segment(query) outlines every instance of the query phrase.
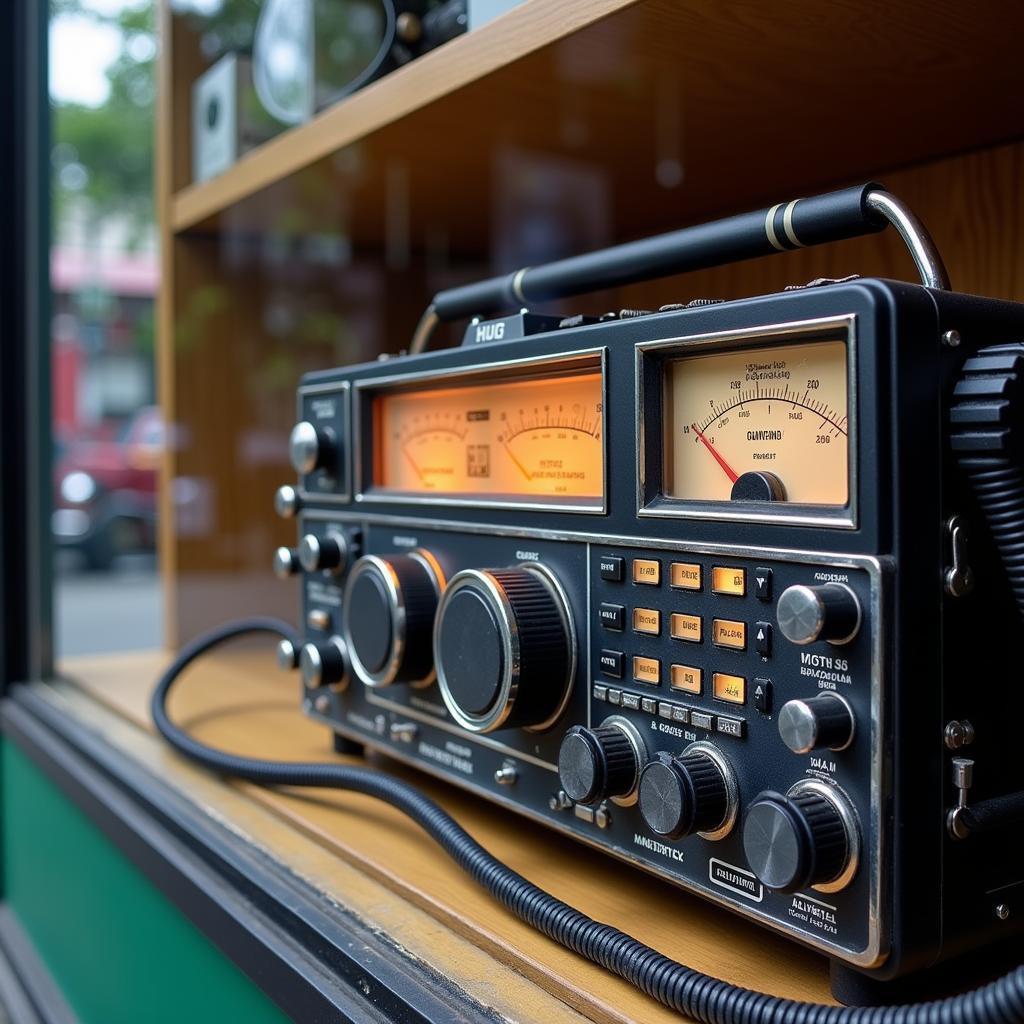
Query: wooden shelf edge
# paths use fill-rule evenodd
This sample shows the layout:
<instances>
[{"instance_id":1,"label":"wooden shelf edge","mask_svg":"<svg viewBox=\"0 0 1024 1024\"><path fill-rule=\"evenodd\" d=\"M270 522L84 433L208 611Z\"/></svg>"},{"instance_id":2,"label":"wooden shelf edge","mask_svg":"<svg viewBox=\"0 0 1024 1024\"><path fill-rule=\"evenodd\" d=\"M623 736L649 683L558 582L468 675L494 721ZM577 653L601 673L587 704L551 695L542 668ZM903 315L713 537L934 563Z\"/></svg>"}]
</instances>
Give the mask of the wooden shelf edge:
<instances>
[{"instance_id":1,"label":"wooden shelf edge","mask_svg":"<svg viewBox=\"0 0 1024 1024\"><path fill-rule=\"evenodd\" d=\"M306 124L287 130L240 159L233 167L213 179L185 187L170 197L169 229L175 233L187 232L219 212L383 127L527 55L633 4L639 0L526 0L520 6L481 28L455 39L324 110Z\"/></svg>"}]
</instances>

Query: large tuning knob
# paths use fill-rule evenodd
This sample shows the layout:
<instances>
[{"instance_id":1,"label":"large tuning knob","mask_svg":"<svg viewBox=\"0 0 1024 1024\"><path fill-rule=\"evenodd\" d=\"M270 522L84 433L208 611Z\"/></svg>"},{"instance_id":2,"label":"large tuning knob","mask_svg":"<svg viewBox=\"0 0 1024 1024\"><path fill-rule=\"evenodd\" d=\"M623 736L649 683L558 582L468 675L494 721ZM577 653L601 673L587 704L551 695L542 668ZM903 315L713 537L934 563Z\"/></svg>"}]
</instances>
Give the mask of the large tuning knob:
<instances>
[{"instance_id":1,"label":"large tuning knob","mask_svg":"<svg viewBox=\"0 0 1024 1024\"><path fill-rule=\"evenodd\" d=\"M848 585L837 583L828 583L819 586L797 585L788 587L779 598L777 606L777 620L781 633L794 644L806 645L819 640L825 640L837 645L848 643L857 635L861 621L861 611L858 599Z\"/></svg>"},{"instance_id":2,"label":"large tuning knob","mask_svg":"<svg viewBox=\"0 0 1024 1024\"><path fill-rule=\"evenodd\" d=\"M778 731L783 741L794 753L805 754L815 749L825 748L833 750L842 750L852 742L855 729L855 720L851 708L843 698L835 694L824 693L811 698L790 700L780 709L778 717Z\"/></svg>"},{"instance_id":3,"label":"large tuning knob","mask_svg":"<svg viewBox=\"0 0 1024 1024\"><path fill-rule=\"evenodd\" d=\"M337 440L332 431L303 420L293 428L289 441L289 456L293 467L299 474L309 474L320 468L330 468L335 462L337 455Z\"/></svg>"},{"instance_id":4,"label":"large tuning knob","mask_svg":"<svg viewBox=\"0 0 1024 1024\"><path fill-rule=\"evenodd\" d=\"M794 892L810 885L824 891L837 891L847 885L856 870L859 841L855 812L843 794L835 787L822 782L806 780L797 784L785 796L772 792L762 792L749 807L743 829L743 844L749 866L767 888L784 892Z\"/></svg>"},{"instance_id":5,"label":"large tuning knob","mask_svg":"<svg viewBox=\"0 0 1024 1024\"><path fill-rule=\"evenodd\" d=\"M624 719L611 718L593 730L579 725L571 727L562 740L558 757L558 768L561 785L567 796L576 803L589 804L608 798L626 798L635 790L646 752L637 730Z\"/></svg>"},{"instance_id":6,"label":"large tuning knob","mask_svg":"<svg viewBox=\"0 0 1024 1024\"><path fill-rule=\"evenodd\" d=\"M396 683L408 683L420 687L429 685L434 678L431 644L431 632L438 600L445 581L440 566L429 552L417 550L407 554L395 554L385 557L366 555L356 561L348 577L343 599L342 629L355 674L369 687L383 687Z\"/></svg>"},{"instance_id":7,"label":"large tuning knob","mask_svg":"<svg viewBox=\"0 0 1024 1024\"><path fill-rule=\"evenodd\" d=\"M731 768L720 753L710 746L698 743L690 746L680 756L661 751L641 772L639 784L639 809L649 829L656 834L672 840L696 833L708 839L721 839L731 830L735 821L737 805L737 787Z\"/></svg>"},{"instance_id":8,"label":"large tuning knob","mask_svg":"<svg viewBox=\"0 0 1024 1024\"><path fill-rule=\"evenodd\" d=\"M566 599L553 576L539 566L498 569L465 569L451 578L439 606L434 631L434 655L442 697L453 718L467 730L484 734L500 728L521 727L537 730L551 727L565 706L575 668L575 642L571 616Z\"/></svg>"}]
</instances>

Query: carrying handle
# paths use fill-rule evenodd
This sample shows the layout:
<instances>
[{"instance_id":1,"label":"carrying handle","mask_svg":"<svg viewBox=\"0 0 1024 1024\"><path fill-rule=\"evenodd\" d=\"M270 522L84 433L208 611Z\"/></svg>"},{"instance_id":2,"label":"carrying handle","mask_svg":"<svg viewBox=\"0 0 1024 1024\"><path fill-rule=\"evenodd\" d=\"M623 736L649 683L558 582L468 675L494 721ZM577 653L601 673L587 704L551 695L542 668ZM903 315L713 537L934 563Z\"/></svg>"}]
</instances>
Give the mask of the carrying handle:
<instances>
[{"instance_id":1,"label":"carrying handle","mask_svg":"<svg viewBox=\"0 0 1024 1024\"><path fill-rule=\"evenodd\" d=\"M828 243L880 231L892 223L909 248L924 285L948 291L949 284L944 265L927 230L903 203L874 182L817 196L802 199L561 260L439 292L416 330L411 351L421 351L435 323L532 305L544 301L810 246Z\"/></svg>"}]
</instances>

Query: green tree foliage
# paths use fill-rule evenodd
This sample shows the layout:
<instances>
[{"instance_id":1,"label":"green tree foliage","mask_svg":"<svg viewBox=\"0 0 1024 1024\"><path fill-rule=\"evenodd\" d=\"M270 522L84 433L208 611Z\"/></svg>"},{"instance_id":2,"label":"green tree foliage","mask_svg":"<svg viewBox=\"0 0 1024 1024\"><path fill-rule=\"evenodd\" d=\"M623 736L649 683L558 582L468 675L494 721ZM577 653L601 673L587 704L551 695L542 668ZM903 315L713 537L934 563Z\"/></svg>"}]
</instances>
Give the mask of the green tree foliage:
<instances>
[{"instance_id":1,"label":"green tree foliage","mask_svg":"<svg viewBox=\"0 0 1024 1024\"><path fill-rule=\"evenodd\" d=\"M120 51L106 73L110 85L107 101L96 108L73 103L55 103L53 125L55 178L54 201L57 224L72 204L81 204L92 222L116 214L138 240L153 223L153 171L155 76L155 14L152 4L128 8L115 15L106 16L89 10L80 0L53 0L52 15L77 14L117 27L121 37Z\"/></svg>"}]
</instances>

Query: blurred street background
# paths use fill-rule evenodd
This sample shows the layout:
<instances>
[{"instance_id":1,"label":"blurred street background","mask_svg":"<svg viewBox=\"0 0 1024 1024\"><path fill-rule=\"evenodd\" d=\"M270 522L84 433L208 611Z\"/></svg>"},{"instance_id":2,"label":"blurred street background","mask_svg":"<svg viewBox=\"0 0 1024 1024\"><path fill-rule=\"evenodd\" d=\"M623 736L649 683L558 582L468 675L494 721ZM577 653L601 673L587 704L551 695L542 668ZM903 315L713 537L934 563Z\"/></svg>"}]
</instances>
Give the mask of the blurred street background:
<instances>
[{"instance_id":1,"label":"blurred street background","mask_svg":"<svg viewBox=\"0 0 1024 1024\"><path fill-rule=\"evenodd\" d=\"M161 642L161 595L155 555L157 474L166 436L154 400L154 303L159 277L152 194L155 41L153 0L52 0L50 86L52 108L53 233L51 247L53 460L53 533L55 548L56 650L58 657L117 649L157 647Z\"/></svg>"}]
</instances>

